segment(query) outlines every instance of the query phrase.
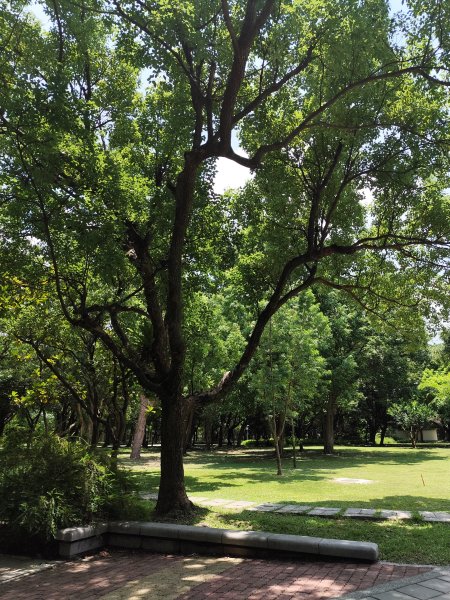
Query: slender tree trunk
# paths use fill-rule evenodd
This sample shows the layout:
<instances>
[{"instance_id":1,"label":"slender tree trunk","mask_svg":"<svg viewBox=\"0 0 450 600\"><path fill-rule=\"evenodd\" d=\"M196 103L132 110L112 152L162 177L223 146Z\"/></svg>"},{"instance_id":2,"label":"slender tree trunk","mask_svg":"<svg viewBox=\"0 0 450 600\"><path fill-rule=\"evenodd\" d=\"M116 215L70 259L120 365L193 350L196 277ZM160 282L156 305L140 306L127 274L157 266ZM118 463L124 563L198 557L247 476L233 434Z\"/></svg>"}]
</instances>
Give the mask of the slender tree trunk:
<instances>
[{"instance_id":1,"label":"slender tree trunk","mask_svg":"<svg viewBox=\"0 0 450 600\"><path fill-rule=\"evenodd\" d=\"M97 446L99 442L100 436L100 431L99 422L97 418L93 418L92 421L91 440L91 444L90 442L91 447L95 449Z\"/></svg>"},{"instance_id":2,"label":"slender tree trunk","mask_svg":"<svg viewBox=\"0 0 450 600\"><path fill-rule=\"evenodd\" d=\"M140 459L140 453L142 445L144 439L147 415L147 411L149 400L144 394L140 394L140 408L135 430L132 443L132 447L130 457L131 459L136 460Z\"/></svg>"},{"instance_id":3,"label":"slender tree trunk","mask_svg":"<svg viewBox=\"0 0 450 600\"><path fill-rule=\"evenodd\" d=\"M380 446L384 446L384 442L386 434L387 428L387 424L383 424L380 431Z\"/></svg>"},{"instance_id":4,"label":"slender tree trunk","mask_svg":"<svg viewBox=\"0 0 450 600\"><path fill-rule=\"evenodd\" d=\"M292 416L291 421L291 434L292 440L293 460L293 466L294 470L297 466L296 455L296 443L295 430L294 419Z\"/></svg>"},{"instance_id":5,"label":"slender tree trunk","mask_svg":"<svg viewBox=\"0 0 450 600\"><path fill-rule=\"evenodd\" d=\"M204 428L205 443L206 447L207 450L211 450L212 446L212 423L210 418L206 418L208 419L205 419Z\"/></svg>"},{"instance_id":6,"label":"slender tree trunk","mask_svg":"<svg viewBox=\"0 0 450 600\"><path fill-rule=\"evenodd\" d=\"M246 421L244 421L241 425L239 429L238 435L237 437L236 446L241 446L243 440L246 432Z\"/></svg>"},{"instance_id":7,"label":"slender tree trunk","mask_svg":"<svg viewBox=\"0 0 450 600\"><path fill-rule=\"evenodd\" d=\"M156 507L156 514L161 515L191 512L193 505L186 495L184 480L183 455L184 424L183 417L183 401L181 397L169 397L162 398L161 439L161 475L158 499Z\"/></svg>"},{"instance_id":8,"label":"slender tree trunk","mask_svg":"<svg viewBox=\"0 0 450 600\"><path fill-rule=\"evenodd\" d=\"M193 433L193 427L195 408L195 401L186 401L183 408L184 416L184 426L183 449L183 454L186 454L188 448L191 444Z\"/></svg>"},{"instance_id":9,"label":"slender tree trunk","mask_svg":"<svg viewBox=\"0 0 450 600\"><path fill-rule=\"evenodd\" d=\"M223 424L222 419L221 417L219 424L218 435L217 444L218 448L222 448L223 446Z\"/></svg>"},{"instance_id":10,"label":"slender tree trunk","mask_svg":"<svg viewBox=\"0 0 450 600\"><path fill-rule=\"evenodd\" d=\"M277 475L280 476L282 475L282 467L281 456L279 448L279 437L277 431L277 423L275 413L272 418L272 430L276 455L277 471Z\"/></svg>"},{"instance_id":11,"label":"slender tree trunk","mask_svg":"<svg viewBox=\"0 0 450 600\"><path fill-rule=\"evenodd\" d=\"M281 458L283 458L284 454L285 431L286 414L285 412L277 418L277 423L278 437L277 435L279 452Z\"/></svg>"},{"instance_id":12,"label":"slender tree trunk","mask_svg":"<svg viewBox=\"0 0 450 600\"><path fill-rule=\"evenodd\" d=\"M334 396L330 395L327 405L327 408L324 421L324 454L333 454L334 450L334 429L335 405L335 401Z\"/></svg>"}]
</instances>

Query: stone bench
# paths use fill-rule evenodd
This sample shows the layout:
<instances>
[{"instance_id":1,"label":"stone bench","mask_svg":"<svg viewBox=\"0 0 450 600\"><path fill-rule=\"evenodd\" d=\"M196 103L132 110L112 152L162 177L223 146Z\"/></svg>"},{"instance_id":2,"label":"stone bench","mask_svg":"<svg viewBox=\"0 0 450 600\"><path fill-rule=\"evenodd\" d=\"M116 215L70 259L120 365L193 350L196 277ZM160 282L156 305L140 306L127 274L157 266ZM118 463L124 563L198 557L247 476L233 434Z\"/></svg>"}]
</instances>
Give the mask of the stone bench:
<instances>
[{"instance_id":1,"label":"stone bench","mask_svg":"<svg viewBox=\"0 0 450 600\"><path fill-rule=\"evenodd\" d=\"M279 534L257 531L243 531L152 522L109 522L89 526L59 530L56 537L59 543L59 552L62 557L71 557L81 553L99 549L105 546L136 549L165 553L200 553L233 556L280 557L311 556L332 557L374 562L378 559L379 553L377 543L329 539L315 537Z\"/></svg>"}]
</instances>

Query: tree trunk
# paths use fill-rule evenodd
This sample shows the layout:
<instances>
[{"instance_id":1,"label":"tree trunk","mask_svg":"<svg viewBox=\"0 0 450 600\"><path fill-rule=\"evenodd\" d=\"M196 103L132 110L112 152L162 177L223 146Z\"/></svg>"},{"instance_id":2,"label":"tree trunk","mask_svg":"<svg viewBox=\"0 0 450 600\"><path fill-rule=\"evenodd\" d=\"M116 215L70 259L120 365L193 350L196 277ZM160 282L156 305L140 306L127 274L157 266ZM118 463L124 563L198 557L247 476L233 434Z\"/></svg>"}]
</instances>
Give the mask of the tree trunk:
<instances>
[{"instance_id":1,"label":"tree trunk","mask_svg":"<svg viewBox=\"0 0 450 600\"><path fill-rule=\"evenodd\" d=\"M384 442L386 434L387 428L387 424L383 424L380 431L380 446L384 446Z\"/></svg>"},{"instance_id":2,"label":"tree trunk","mask_svg":"<svg viewBox=\"0 0 450 600\"><path fill-rule=\"evenodd\" d=\"M144 439L147 415L147 411L149 400L144 394L140 394L140 408L135 430L132 443L132 448L130 456L131 459L136 460L140 459L140 453L142 445Z\"/></svg>"},{"instance_id":3,"label":"tree trunk","mask_svg":"<svg viewBox=\"0 0 450 600\"><path fill-rule=\"evenodd\" d=\"M285 430L286 414L285 412L279 416L277 420L277 440L280 457L283 458L284 456L284 448L285 436L284 434Z\"/></svg>"},{"instance_id":4,"label":"tree trunk","mask_svg":"<svg viewBox=\"0 0 450 600\"><path fill-rule=\"evenodd\" d=\"M195 410L195 402L191 400L192 401L186 401L184 407L184 427L183 450L183 454L186 454L187 450L191 446L191 442L193 435L194 416Z\"/></svg>"},{"instance_id":5,"label":"tree trunk","mask_svg":"<svg viewBox=\"0 0 450 600\"><path fill-rule=\"evenodd\" d=\"M244 421L241 425L238 434L236 444L237 447L240 447L244 438L246 431L246 421Z\"/></svg>"},{"instance_id":6,"label":"tree trunk","mask_svg":"<svg viewBox=\"0 0 450 600\"><path fill-rule=\"evenodd\" d=\"M291 423L291 434L292 440L293 460L293 466L294 470L297 466L296 457L296 443L295 430L294 419L292 416Z\"/></svg>"},{"instance_id":7,"label":"tree trunk","mask_svg":"<svg viewBox=\"0 0 450 600\"><path fill-rule=\"evenodd\" d=\"M211 451L212 445L212 422L210 418L206 418L204 424L204 433L206 449Z\"/></svg>"},{"instance_id":8,"label":"tree trunk","mask_svg":"<svg viewBox=\"0 0 450 600\"><path fill-rule=\"evenodd\" d=\"M217 444L218 448L222 448L223 446L223 423L222 418L221 416L219 423L218 433Z\"/></svg>"},{"instance_id":9,"label":"tree trunk","mask_svg":"<svg viewBox=\"0 0 450 600\"><path fill-rule=\"evenodd\" d=\"M280 452L279 447L279 439L277 431L277 426L276 417L277 416L273 415L272 420L272 429L274 444L276 455L277 471L277 475L280 476L282 475L282 465Z\"/></svg>"},{"instance_id":10,"label":"tree trunk","mask_svg":"<svg viewBox=\"0 0 450 600\"><path fill-rule=\"evenodd\" d=\"M161 434L161 474L158 498L155 511L157 515L164 515L191 512L193 505L187 496L184 481L183 454L183 445L185 424L183 418L183 400L179 397L164 397L162 401Z\"/></svg>"},{"instance_id":11,"label":"tree trunk","mask_svg":"<svg viewBox=\"0 0 450 600\"><path fill-rule=\"evenodd\" d=\"M324 424L324 454L333 454L334 450L334 426L335 408L335 404L334 397L330 395L327 405L327 410L325 415Z\"/></svg>"},{"instance_id":12,"label":"tree trunk","mask_svg":"<svg viewBox=\"0 0 450 600\"><path fill-rule=\"evenodd\" d=\"M376 444L376 440L377 428L374 421L370 420L368 424L368 443L371 445L375 446Z\"/></svg>"}]
</instances>

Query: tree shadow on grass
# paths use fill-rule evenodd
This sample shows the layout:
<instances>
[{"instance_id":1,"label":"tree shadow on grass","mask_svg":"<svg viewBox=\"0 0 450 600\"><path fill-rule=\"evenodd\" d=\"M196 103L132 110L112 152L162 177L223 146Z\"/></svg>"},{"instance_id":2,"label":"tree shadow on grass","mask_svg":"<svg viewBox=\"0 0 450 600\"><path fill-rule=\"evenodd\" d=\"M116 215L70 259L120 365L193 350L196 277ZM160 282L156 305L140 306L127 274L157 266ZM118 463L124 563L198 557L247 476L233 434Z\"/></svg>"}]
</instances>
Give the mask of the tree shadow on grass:
<instances>
[{"instance_id":1,"label":"tree shadow on grass","mask_svg":"<svg viewBox=\"0 0 450 600\"><path fill-rule=\"evenodd\" d=\"M450 457L439 454L430 449L416 448L404 448L397 450L367 447L362 448L339 448L334 455L325 455L321 449L307 449L297 456L301 465L315 464L328 465L334 468L341 468L356 467L361 465L374 464L384 465L395 464L411 465L429 461L445 461ZM191 451L185 459L185 464L208 465L214 468L226 468L232 464L240 465L265 462L270 463L276 459L273 449L244 450L240 449L233 450L199 451ZM284 461L292 458L291 450L285 450Z\"/></svg>"}]
</instances>

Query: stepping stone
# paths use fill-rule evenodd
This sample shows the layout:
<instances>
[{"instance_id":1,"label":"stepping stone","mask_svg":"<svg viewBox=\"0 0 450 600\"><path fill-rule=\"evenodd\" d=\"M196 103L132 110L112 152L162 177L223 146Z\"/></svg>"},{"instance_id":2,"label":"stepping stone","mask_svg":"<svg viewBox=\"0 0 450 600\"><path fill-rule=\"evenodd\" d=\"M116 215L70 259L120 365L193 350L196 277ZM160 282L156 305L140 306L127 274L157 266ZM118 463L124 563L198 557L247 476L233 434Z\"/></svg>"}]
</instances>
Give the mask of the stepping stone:
<instances>
[{"instance_id":1,"label":"stepping stone","mask_svg":"<svg viewBox=\"0 0 450 600\"><path fill-rule=\"evenodd\" d=\"M192 501L202 503L206 501L208 501L208 499L207 497L189 496L189 499Z\"/></svg>"},{"instance_id":2,"label":"stepping stone","mask_svg":"<svg viewBox=\"0 0 450 600\"><path fill-rule=\"evenodd\" d=\"M157 500L158 498L158 493L140 493L139 495L142 499L147 500Z\"/></svg>"},{"instance_id":3,"label":"stepping stone","mask_svg":"<svg viewBox=\"0 0 450 600\"><path fill-rule=\"evenodd\" d=\"M305 513L312 508L311 506L293 505L285 505L279 509L274 512L279 513L298 514L302 514Z\"/></svg>"},{"instance_id":4,"label":"stepping stone","mask_svg":"<svg viewBox=\"0 0 450 600\"><path fill-rule=\"evenodd\" d=\"M214 499L204 500L206 501L202 502L208 506L222 506L230 502L229 500L218 498L220 499Z\"/></svg>"},{"instance_id":5,"label":"stepping stone","mask_svg":"<svg viewBox=\"0 0 450 600\"><path fill-rule=\"evenodd\" d=\"M283 507L283 505L281 504L265 503L251 508L248 510L259 512L274 512L279 509Z\"/></svg>"},{"instance_id":6,"label":"stepping stone","mask_svg":"<svg viewBox=\"0 0 450 600\"><path fill-rule=\"evenodd\" d=\"M254 506L255 502L243 501L238 501L234 502L231 502L227 504L226 503L226 508L247 508L251 506Z\"/></svg>"},{"instance_id":7,"label":"stepping stone","mask_svg":"<svg viewBox=\"0 0 450 600\"><path fill-rule=\"evenodd\" d=\"M386 510L382 510L380 516L382 519L395 520L397 519L402 520L411 519L413 514L409 511L404 511Z\"/></svg>"},{"instance_id":8,"label":"stepping stone","mask_svg":"<svg viewBox=\"0 0 450 600\"><path fill-rule=\"evenodd\" d=\"M422 517L424 521L429 522L450 522L450 513L435 512L425 511L419 511L419 513Z\"/></svg>"},{"instance_id":9,"label":"stepping stone","mask_svg":"<svg viewBox=\"0 0 450 600\"><path fill-rule=\"evenodd\" d=\"M308 515L315 516L332 516L337 514L340 513L341 509L339 508L318 507L308 512Z\"/></svg>"},{"instance_id":10,"label":"stepping stone","mask_svg":"<svg viewBox=\"0 0 450 600\"><path fill-rule=\"evenodd\" d=\"M450 513L444 512L419 511L419 513L422 517L424 521L429 522L450 522Z\"/></svg>"},{"instance_id":11,"label":"stepping stone","mask_svg":"<svg viewBox=\"0 0 450 600\"><path fill-rule=\"evenodd\" d=\"M446 512L437 512L435 514L436 516L436 520L439 522L450 522L450 513Z\"/></svg>"},{"instance_id":12,"label":"stepping stone","mask_svg":"<svg viewBox=\"0 0 450 600\"><path fill-rule=\"evenodd\" d=\"M377 511L376 509L367 509L363 508L362 510L361 508L360 516L363 517L374 517Z\"/></svg>"},{"instance_id":13,"label":"stepping stone","mask_svg":"<svg viewBox=\"0 0 450 600\"><path fill-rule=\"evenodd\" d=\"M376 513L376 509L353 508L349 508L344 512L343 516L355 518L372 518L374 517Z\"/></svg>"}]
</instances>

